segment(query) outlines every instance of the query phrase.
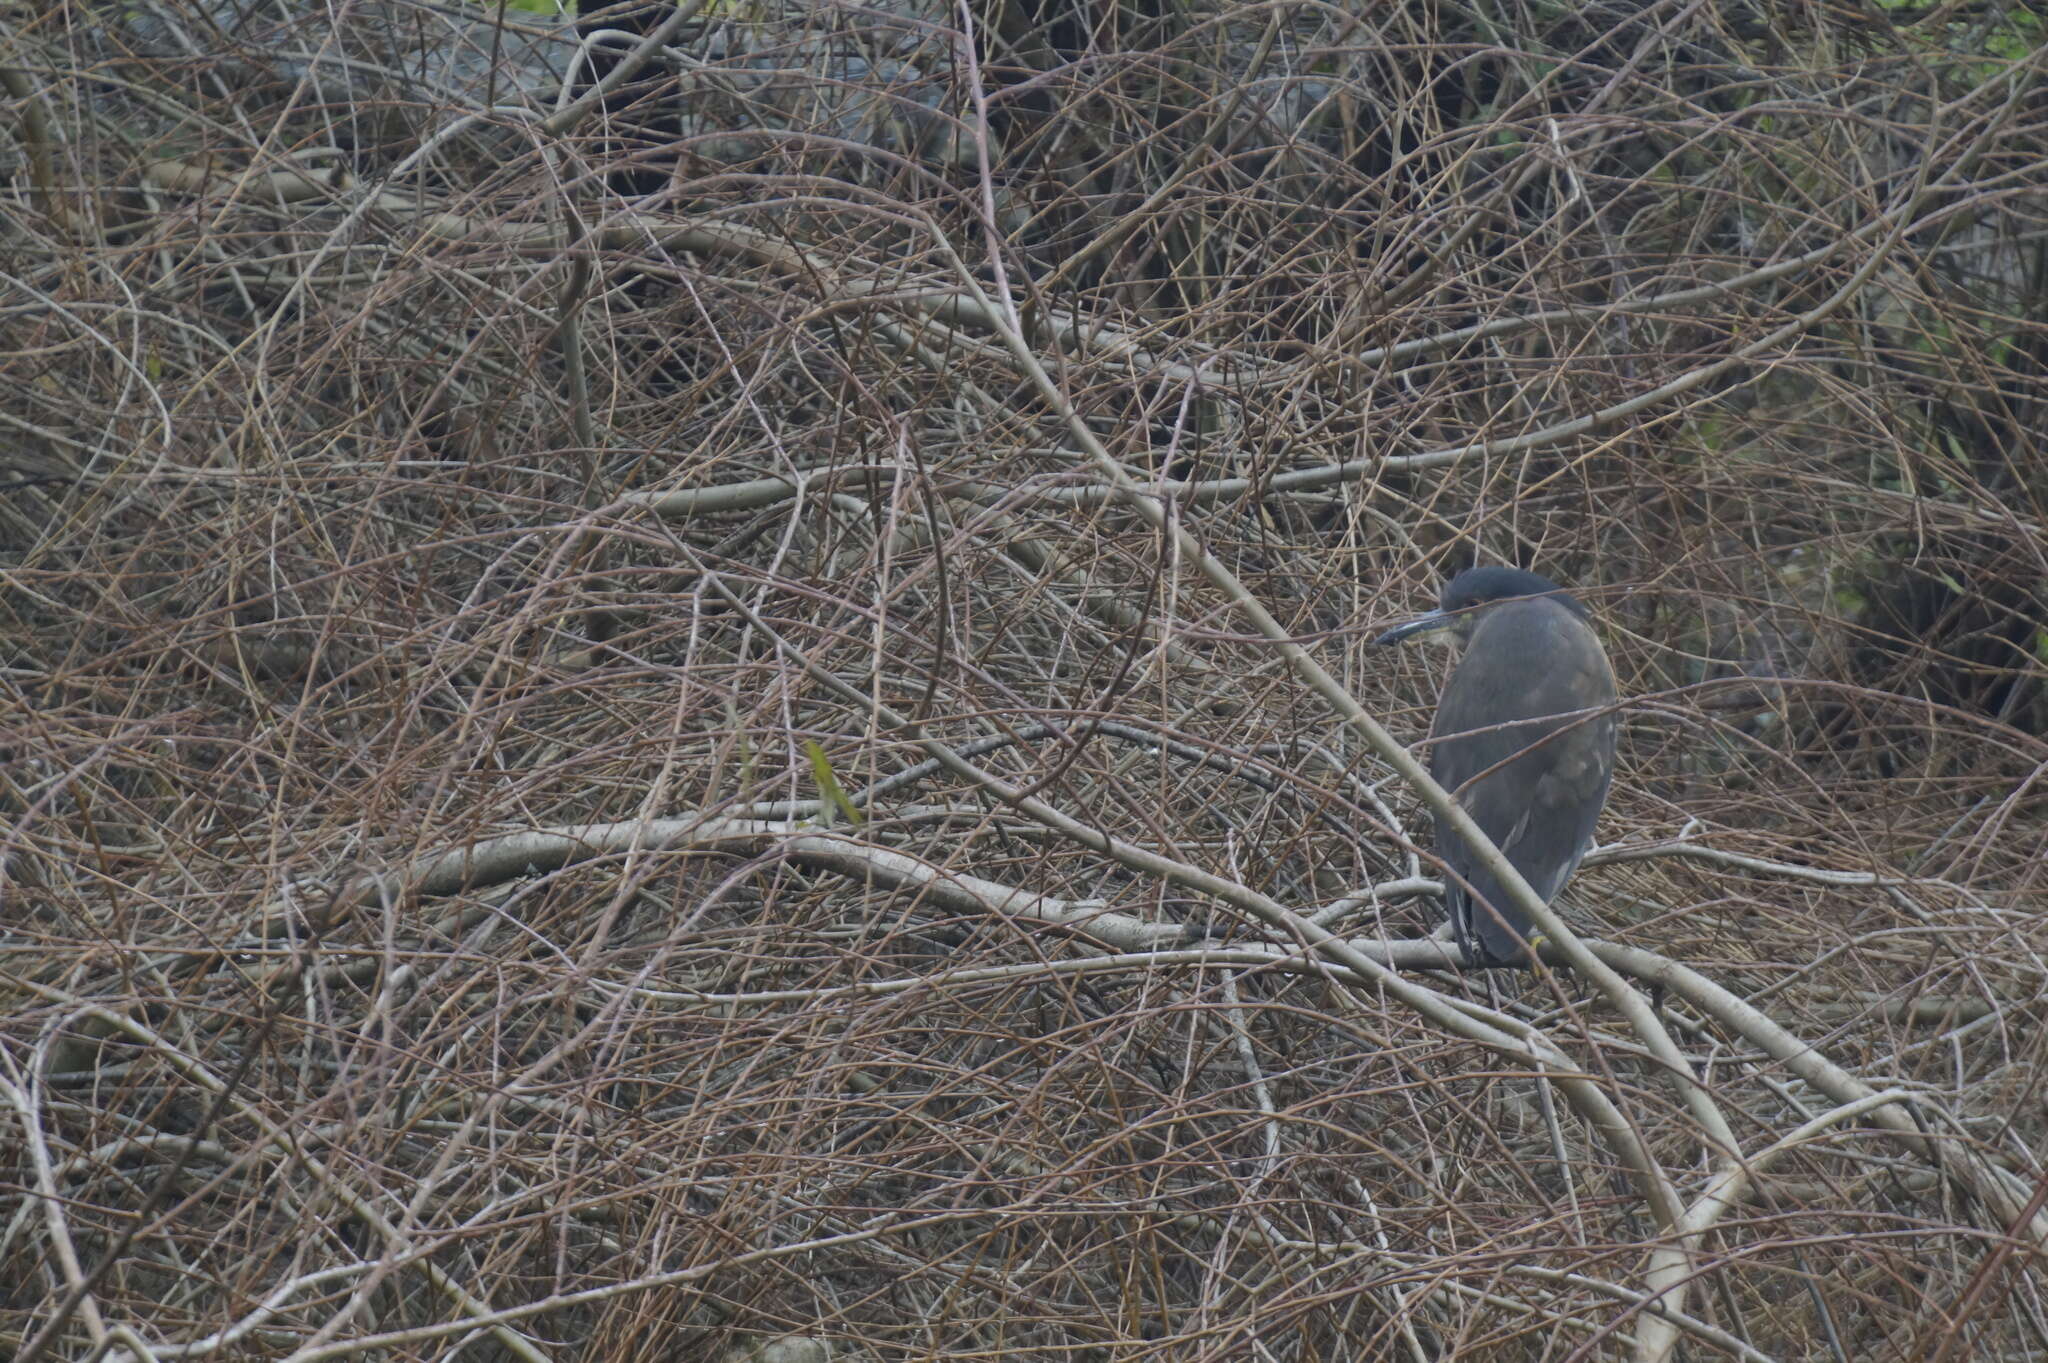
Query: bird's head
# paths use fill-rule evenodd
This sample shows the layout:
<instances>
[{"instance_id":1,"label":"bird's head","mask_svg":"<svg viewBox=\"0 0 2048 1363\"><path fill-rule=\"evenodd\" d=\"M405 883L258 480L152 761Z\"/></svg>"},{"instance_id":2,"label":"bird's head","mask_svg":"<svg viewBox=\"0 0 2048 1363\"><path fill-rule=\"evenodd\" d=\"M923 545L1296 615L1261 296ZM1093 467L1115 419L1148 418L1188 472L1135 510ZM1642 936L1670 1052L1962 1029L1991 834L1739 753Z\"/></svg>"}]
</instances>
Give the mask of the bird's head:
<instances>
[{"instance_id":1,"label":"bird's head","mask_svg":"<svg viewBox=\"0 0 2048 1363\"><path fill-rule=\"evenodd\" d=\"M1471 635L1488 607L1501 602L1544 597L1552 598L1582 618L1588 617L1585 607L1552 581L1533 573L1503 566L1481 566L1462 571L1444 584L1438 608L1385 632L1373 642L1382 646L1417 639L1433 639L1461 647L1470 641Z\"/></svg>"}]
</instances>

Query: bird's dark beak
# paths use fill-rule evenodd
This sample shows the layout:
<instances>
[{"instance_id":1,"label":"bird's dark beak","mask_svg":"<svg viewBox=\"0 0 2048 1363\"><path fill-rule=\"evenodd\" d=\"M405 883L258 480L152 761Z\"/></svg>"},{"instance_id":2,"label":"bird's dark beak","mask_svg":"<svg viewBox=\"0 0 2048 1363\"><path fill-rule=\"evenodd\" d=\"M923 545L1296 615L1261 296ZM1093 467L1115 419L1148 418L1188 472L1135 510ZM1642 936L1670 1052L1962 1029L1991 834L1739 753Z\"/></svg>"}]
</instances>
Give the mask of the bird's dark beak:
<instances>
[{"instance_id":1,"label":"bird's dark beak","mask_svg":"<svg viewBox=\"0 0 2048 1363\"><path fill-rule=\"evenodd\" d=\"M1382 634L1373 642L1377 645L1388 645L1400 643L1411 638L1454 628L1457 621L1455 616L1440 610L1434 610L1413 620L1404 623Z\"/></svg>"}]
</instances>

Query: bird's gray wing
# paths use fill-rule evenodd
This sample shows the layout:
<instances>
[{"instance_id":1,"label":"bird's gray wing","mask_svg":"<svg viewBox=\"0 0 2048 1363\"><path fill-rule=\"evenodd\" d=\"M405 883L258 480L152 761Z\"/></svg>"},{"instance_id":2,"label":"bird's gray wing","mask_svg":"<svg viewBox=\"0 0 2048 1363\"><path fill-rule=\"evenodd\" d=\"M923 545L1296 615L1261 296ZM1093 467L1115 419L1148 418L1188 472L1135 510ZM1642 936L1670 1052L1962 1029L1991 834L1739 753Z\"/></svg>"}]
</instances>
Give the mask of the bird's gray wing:
<instances>
[{"instance_id":1,"label":"bird's gray wing","mask_svg":"<svg viewBox=\"0 0 2048 1363\"><path fill-rule=\"evenodd\" d=\"M1530 856L1552 824L1533 803L1521 797L1516 767L1528 761L1516 757L1543 734L1537 726L1524 724L1438 745L1431 772L1540 893L1545 890ZM1453 921L1465 946L1494 961L1519 961L1529 930L1528 918L1511 900L1474 851L1447 821L1436 821L1436 846L1450 873L1447 890Z\"/></svg>"},{"instance_id":2,"label":"bird's gray wing","mask_svg":"<svg viewBox=\"0 0 2048 1363\"><path fill-rule=\"evenodd\" d=\"M1551 602L1504 605L1483 621L1445 690L1433 734L1432 775L1452 793L1543 899L1552 900L1585 852L1612 779L1616 724L1612 711L1589 716L1572 713L1614 703L1613 677L1591 628ZM1454 829L1438 820L1437 849L1454 877L1447 898L1462 940L1498 961L1520 961L1530 924ZM1468 893L1454 883L1460 878L1472 887Z\"/></svg>"}]
</instances>

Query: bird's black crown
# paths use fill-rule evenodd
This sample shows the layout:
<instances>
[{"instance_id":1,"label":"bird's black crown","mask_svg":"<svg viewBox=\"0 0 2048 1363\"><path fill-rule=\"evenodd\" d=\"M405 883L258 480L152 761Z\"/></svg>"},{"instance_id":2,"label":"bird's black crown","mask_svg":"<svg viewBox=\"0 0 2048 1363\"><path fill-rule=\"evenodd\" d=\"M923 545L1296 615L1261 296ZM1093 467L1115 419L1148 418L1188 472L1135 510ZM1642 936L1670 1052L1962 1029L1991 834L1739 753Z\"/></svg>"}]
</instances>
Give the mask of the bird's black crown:
<instances>
[{"instance_id":1,"label":"bird's black crown","mask_svg":"<svg viewBox=\"0 0 2048 1363\"><path fill-rule=\"evenodd\" d=\"M1467 569L1448 580L1441 591L1440 608L1446 614L1468 610L1499 600L1548 596L1554 598L1581 617L1589 617L1584 606L1555 583L1539 575L1511 567L1488 565Z\"/></svg>"}]
</instances>

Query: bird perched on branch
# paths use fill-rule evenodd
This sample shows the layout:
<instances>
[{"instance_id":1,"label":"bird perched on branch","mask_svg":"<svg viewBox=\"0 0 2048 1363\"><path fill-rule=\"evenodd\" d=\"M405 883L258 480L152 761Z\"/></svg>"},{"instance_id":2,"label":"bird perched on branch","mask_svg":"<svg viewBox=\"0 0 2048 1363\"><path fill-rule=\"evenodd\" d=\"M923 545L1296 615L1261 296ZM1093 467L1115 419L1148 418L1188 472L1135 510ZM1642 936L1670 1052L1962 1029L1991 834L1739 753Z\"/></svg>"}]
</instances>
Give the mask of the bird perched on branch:
<instances>
[{"instance_id":1,"label":"bird perched on branch","mask_svg":"<svg viewBox=\"0 0 2048 1363\"><path fill-rule=\"evenodd\" d=\"M1545 901L1552 902L1585 853L1611 784L1616 752L1616 679L1585 607L1553 582L1519 569L1491 566L1461 571L1442 588L1440 608L1388 631L1375 642L1385 645L1424 635L1449 636L1462 654L1439 702L1431 732L1430 770ZM1449 873L1446 892L1452 927L1469 960L1481 966L1524 966L1543 941L1463 838L1441 817L1435 822L1438 853Z\"/></svg>"}]
</instances>

